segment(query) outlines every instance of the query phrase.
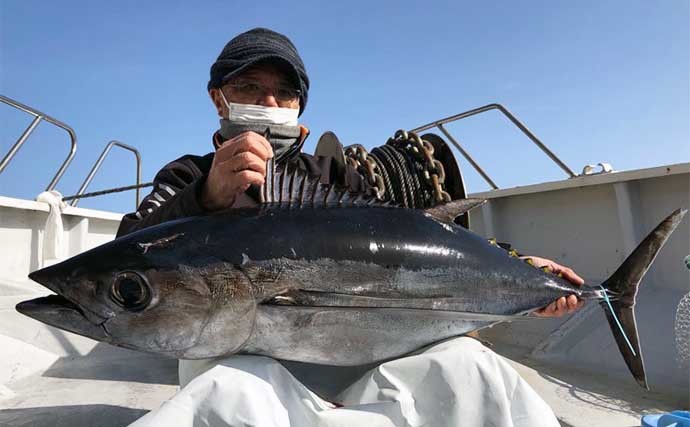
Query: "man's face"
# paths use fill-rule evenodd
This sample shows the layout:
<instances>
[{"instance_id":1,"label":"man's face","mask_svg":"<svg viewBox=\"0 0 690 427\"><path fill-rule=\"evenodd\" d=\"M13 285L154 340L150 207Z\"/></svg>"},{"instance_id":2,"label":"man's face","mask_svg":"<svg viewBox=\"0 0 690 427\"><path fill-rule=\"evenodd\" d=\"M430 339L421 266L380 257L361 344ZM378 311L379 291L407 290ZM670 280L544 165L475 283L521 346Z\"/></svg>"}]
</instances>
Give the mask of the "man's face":
<instances>
[{"instance_id":1,"label":"man's face","mask_svg":"<svg viewBox=\"0 0 690 427\"><path fill-rule=\"evenodd\" d=\"M263 63L250 67L231 79L220 89L213 88L209 92L219 115L223 117L228 117L227 107L220 94L221 89L228 103L250 104L272 107L300 109L299 94L282 68L270 63Z\"/></svg>"}]
</instances>

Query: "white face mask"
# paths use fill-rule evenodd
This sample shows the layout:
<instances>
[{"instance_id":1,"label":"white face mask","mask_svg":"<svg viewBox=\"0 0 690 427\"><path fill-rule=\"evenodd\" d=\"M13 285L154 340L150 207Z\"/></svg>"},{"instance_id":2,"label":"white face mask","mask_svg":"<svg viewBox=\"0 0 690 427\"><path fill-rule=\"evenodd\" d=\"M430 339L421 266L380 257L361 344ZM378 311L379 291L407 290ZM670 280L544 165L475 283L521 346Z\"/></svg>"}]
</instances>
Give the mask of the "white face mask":
<instances>
[{"instance_id":1,"label":"white face mask","mask_svg":"<svg viewBox=\"0 0 690 427\"><path fill-rule=\"evenodd\" d=\"M220 93L228 109L229 113L227 119L232 122L246 122L272 124L293 126L297 126L299 109L275 107L268 107L257 105L248 104L228 103L221 89Z\"/></svg>"}]
</instances>

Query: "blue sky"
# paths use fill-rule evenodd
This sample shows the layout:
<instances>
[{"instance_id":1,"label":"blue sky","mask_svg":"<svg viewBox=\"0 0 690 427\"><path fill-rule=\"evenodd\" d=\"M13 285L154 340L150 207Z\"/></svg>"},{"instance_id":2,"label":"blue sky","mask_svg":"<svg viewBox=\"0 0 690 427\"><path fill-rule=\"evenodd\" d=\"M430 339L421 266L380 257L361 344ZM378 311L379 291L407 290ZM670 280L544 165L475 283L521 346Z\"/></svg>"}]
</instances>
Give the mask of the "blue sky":
<instances>
[{"instance_id":1,"label":"blue sky","mask_svg":"<svg viewBox=\"0 0 690 427\"><path fill-rule=\"evenodd\" d=\"M116 2L9 0L0 3L0 92L70 124L77 132L79 145L75 159L57 188L65 195L75 193L108 140L116 139L138 147L143 157L143 179L149 181L165 163L187 153L205 154L211 150L210 136L218 127L217 117L206 92L209 68L226 42L236 34L258 25L286 33L299 48L312 82L307 109L300 120L313 131L305 150L311 153L320 134L332 129L345 144L359 143L369 147L382 144L399 128L410 128L491 102L503 103L578 173L585 164L606 161L623 170L690 161L690 15L688 1L622 1L428 2L344 2L120 1ZM499 114L493 111L449 127L502 188L564 178L564 174ZM45 187L67 153L68 135L44 122L0 177L0 195L33 199ZM88 190L96 190L134 183L134 158L127 152L114 150ZM4 155L31 120L28 116L0 104L0 155ZM82 201L79 206L123 212L133 210L133 192ZM470 192L489 188L461 159Z\"/></svg>"}]
</instances>

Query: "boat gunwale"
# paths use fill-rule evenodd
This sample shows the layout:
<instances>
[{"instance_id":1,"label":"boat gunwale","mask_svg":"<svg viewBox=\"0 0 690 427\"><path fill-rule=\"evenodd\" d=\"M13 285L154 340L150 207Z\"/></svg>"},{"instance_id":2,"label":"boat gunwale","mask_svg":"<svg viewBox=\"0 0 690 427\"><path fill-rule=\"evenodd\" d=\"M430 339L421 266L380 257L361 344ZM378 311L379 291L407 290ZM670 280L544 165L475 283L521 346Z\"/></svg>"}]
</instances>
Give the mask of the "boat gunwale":
<instances>
[{"instance_id":1,"label":"boat gunwale","mask_svg":"<svg viewBox=\"0 0 690 427\"><path fill-rule=\"evenodd\" d=\"M490 199L519 195L583 187L606 184L611 184L635 180L646 179L681 174L690 174L690 162L688 162L638 169L577 176L577 177L522 186L471 193L467 197Z\"/></svg>"}]
</instances>

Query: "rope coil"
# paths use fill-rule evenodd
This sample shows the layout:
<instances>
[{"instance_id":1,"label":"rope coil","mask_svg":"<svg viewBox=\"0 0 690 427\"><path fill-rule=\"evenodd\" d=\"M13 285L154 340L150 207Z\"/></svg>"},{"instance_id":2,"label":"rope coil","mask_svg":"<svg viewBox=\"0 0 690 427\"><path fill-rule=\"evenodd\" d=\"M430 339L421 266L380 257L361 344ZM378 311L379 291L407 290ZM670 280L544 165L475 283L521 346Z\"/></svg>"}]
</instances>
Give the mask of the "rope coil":
<instances>
[{"instance_id":1,"label":"rope coil","mask_svg":"<svg viewBox=\"0 0 690 427\"><path fill-rule=\"evenodd\" d=\"M445 172L443 164L434 157L435 150L433 145L412 132L399 130L382 146L373 148L370 154L365 148L358 144L350 146L345 149L346 161L365 177L374 188L380 198L392 201L408 208L423 208L450 201L451 197L445 189Z\"/></svg>"}]
</instances>

